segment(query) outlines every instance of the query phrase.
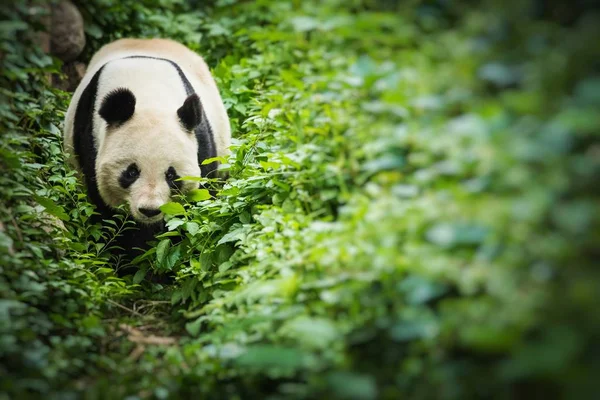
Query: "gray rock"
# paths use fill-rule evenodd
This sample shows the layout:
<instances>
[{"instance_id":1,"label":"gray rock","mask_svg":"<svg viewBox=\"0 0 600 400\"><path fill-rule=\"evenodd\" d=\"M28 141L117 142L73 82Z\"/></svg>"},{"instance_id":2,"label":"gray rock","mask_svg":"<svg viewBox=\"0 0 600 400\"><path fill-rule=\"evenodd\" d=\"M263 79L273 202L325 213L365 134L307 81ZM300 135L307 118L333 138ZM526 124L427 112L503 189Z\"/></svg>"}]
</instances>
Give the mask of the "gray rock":
<instances>
[{"instance_id":1,"label":"gray rock","mask_svg":"<svg viewBox=\"0 0 600 400\"><path fill-rule=\"evenodd\" d=\"M85 45L85 36L83 26L83 19L77 7L69 1L62 1L52 6L51 37L51 54L66 62L74 61L82 51Z\"/></svg>"}]
</instances>

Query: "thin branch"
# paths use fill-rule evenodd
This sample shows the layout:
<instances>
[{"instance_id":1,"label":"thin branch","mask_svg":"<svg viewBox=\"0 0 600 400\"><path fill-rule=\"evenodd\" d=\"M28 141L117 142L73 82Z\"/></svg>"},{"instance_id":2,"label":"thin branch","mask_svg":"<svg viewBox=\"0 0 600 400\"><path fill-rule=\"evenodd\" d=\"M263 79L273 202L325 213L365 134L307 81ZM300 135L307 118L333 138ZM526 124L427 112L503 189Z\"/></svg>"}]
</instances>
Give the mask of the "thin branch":
<instances>
[{"instance_id":1,"label":"thin branch","mask_svg":"<svg viewBox=\"0 0 600 400\"><path fill-rule=\"evenodd\" d=\"M108 299L107 301L111 304L129 312L137 316L142 317L146 317L142 314L141 314L134 310L126 307L112 300Z\"/></svg>"}]
</instances>

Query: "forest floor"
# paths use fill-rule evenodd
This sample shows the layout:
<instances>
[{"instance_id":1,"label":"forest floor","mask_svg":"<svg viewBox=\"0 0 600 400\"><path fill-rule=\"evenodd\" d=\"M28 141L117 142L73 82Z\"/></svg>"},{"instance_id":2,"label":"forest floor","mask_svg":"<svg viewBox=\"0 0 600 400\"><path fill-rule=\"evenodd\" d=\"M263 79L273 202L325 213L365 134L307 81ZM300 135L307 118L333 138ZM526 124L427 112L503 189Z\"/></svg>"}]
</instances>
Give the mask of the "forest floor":
<instances>
[{"instance_id":1,"label":"forest floor","mask_svg":"<svg viewBox=\"0 0 600 400\"><path fill-rule=\"evenodd\" d=\"M231 156L224 164L231 177L213 200L202 190L166 205L168 230L136 264L137 272L121 277L115 272L124 266L109 255L113 237L124 228L121 217L103 227L90 224L93 209L73 168L66 164L60 138L70 94L50 87L46 77L61 65L34 46L30 34L41 27L32 1L1 8L0 168L0 400L52 394L51 398L242 398L455 399L478 398L582 398L598 385L600 316L600 272L594 262L599 256L600 88L600 25L592 12L561 19L539 2L481 2L475 7L469 1L346 2L331 0L318 2L221 0L202 6L193 1L76 0L84 15L88 42L82 62L102 45L119 37L170 37L203 54L217 81L235 133ZM172 283L157 283L152 275L173 275Z\"/></svg>"}]
</instances>

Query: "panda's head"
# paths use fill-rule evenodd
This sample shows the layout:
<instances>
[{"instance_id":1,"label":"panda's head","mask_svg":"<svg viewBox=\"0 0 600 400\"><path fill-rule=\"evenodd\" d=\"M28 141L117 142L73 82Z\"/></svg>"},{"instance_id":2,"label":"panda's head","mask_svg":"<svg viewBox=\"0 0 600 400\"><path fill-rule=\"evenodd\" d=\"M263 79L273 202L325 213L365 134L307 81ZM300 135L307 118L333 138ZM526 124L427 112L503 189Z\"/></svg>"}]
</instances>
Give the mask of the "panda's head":
<instances>
[{"instance_id":1,"label":"panda's head","mask_svg":"<svg viewBox=\"0 0 600 400\"><path fill-rule=\"evenodd\" d=\"M162 214L158 207L168 202L173 194L187 191L198 186L196 182L177 180L181 177L190 176L199 177L201 173L197 158L197 142L193 131L201 122L202 115L200 101L196 93L189 96L179 108L170 110L136 108L136 98L129 89L120 88L109 93L102 101L99 110L99 115L106 123L104 139L99 144L96 162L96 177L99 193L105 203L112 207L127 203L135 220L145 224L152 224L162 220Z\"/></svg>"}]
</instances>

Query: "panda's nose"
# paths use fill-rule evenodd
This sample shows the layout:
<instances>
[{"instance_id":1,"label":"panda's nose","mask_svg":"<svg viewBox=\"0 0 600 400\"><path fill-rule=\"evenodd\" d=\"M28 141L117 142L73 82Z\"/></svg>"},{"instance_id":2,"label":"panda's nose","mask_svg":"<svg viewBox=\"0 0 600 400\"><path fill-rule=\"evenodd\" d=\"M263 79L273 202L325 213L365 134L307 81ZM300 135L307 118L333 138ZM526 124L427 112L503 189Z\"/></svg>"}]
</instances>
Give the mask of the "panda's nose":
<instances>
[{"instance_id":1,"label":"panda's nose","mask_svg":"<svg viewBox=\"0 0 600 400\"><path fill-rule=\"evenodd\" d=\"M153 217L160 214L162 212L158 209L140 208L139 207L139 212L148 217Z\"/></svg>"}]
</instances>

